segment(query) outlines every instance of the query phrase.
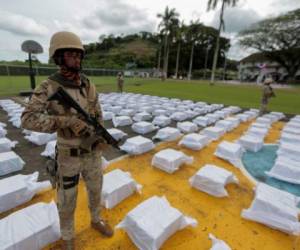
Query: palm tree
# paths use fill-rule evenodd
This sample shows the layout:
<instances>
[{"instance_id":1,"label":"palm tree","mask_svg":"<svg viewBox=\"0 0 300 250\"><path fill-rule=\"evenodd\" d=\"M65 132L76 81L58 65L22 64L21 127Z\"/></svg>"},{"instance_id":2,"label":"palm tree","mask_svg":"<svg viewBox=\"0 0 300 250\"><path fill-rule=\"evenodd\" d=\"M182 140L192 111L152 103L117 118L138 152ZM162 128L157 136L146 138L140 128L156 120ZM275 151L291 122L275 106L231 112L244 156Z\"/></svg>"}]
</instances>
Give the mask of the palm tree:
<instances>
[{"instance_id":1,"label":"palm tree","mask_svg":"<svg viewBox=\"0 0 300 250\"><path fill-rule=\"evenodd\" d=\"M203 26L200 22L199 20L194 21L196 22L191 21L191 23L189 27L188 28L187 37L189 41L190 41L192 45L191 49L189 67L188 76L188 80L190 80L191 79L193 62L194 52L194 47L198 39L201 32L202 26Z\"/></svg>"},{"instance_id":2,"label":"palm tree","mask_svg":"<svg viewBox=\"0 0 300 250\"><path fill-rule=\"evenodd\" d=\"M181 44L183 40L185 35L186 35L187 27L185 26L183 20L175 29L175 40L177 44L177 52L176 59L175 76L176 80L178 76L178 72L179 62L180 56Z\"/></svg>"},{"instance_id":3,"label":"palm tree","mask_svg":"<svg viewBox=\"0 0 300 250\"><path fill-rule=\"evenodd\" d=\"M225 5L231 6L234 7L238 1L239 0L208 0L207 9L208 11L212 9L215 10L219 1L222 1L222 5L220 15L220 21L219 26L217 39L216 43L216 47L214 53L213 63L212 70L211 80L210 84L212 85L214 84L216 65L217 67L217 63L219 51L219 45L220 39L221 29L225 30L225 25L223 17L224 13Z\"/></svg>"},{"instance_id":4,"label":"palm tree","mask_svg":"<svg viewBox=\"0 0 300 250\"><path fill-rule=\"evenodd\" d=\"M165 9L164 13L160 14L157 14L157 17L162 19L159 25L160 32L161 31L164 35L164 51L163 70L163 80L167 77L168 67L169 46L169 36L171 32L172 28L178 21L179 14L176 12L175 8L170 9L169 10L168 5Z\"/></svg>"}]
</instances>

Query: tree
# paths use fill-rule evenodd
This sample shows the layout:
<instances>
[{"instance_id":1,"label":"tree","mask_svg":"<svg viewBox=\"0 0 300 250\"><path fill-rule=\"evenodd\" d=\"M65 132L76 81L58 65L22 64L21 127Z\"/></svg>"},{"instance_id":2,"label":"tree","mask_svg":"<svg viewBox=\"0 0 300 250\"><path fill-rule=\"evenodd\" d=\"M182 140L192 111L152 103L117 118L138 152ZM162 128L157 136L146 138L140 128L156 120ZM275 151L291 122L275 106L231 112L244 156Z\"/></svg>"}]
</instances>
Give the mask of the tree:
<instances>
[{"instance_id":1,"label":"tree","mask_svg":"<svg viewBox=\"0 0 300 250\"><path fill-rule=\"evenodd\" d=\"M220 14L220 21L218 30L218 34L214 54L212 70L211 79L211 84L214 84L215 76L215 74L217 63L219 51L219 47L220 39L221 29L225 30L225 25L223 17L225 8L225 4L226 5L234 7L238 1L239 0L222 0L222 4ZM211 9L216 9L219 0L208 0L207 10L209 11Z\"/></svg>"},{"instance_id":2,"label":"tree","mask_svg":"<svg viewBox=\"0 0 300 250\"><path fill-rule=\"evenodd\" d=\"M173 26L175 26L177 22L178 24L178 19L179 15L174 8L170 9L169 10L168 5L165 9L164 13L160 14L157 14L157 17L162 19L159 25L160 32L164 34L164 51L163 70L163 80L167 77L168 67L169 46L169 36L172 30Z\"/></svg>"},{"instance_id":3,"label":"tree","mask_svg":"<svg viewBox=\"0 0 300 250\"><path fill-rule=\"evenodd\" d=\"M244 47L249 48L253 48L261 52L265 56L271 60L277 62L287 70L290 79L295 79L296 74L300 66L300 9L295 10L273 18L269 18L256 23L249 28L239 33L240 39L240 44Z\"/></svg>"},{"instance_id":4,"label":"tree","mask_svg":"<svg viewBox=\"0 0 300 250\"><path fill-rule=\"evenodd\" d=\"M175 71L175 76L176 80L178 77L178 73L179 63L180 55L181 45L183 40L186 35L187 30L187 26L185 26L183 20L179 25L175 27L175 41L177 44L176 62Z\"/></svg>"}]
</instances>

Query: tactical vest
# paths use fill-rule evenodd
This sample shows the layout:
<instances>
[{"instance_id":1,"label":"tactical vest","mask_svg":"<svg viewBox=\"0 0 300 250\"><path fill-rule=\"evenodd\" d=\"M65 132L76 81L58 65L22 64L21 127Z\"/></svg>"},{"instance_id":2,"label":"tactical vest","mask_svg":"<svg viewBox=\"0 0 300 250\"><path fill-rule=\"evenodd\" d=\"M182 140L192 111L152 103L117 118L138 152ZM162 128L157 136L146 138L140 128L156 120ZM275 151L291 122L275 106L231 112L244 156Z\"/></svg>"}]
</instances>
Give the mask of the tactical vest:
<instances>
[{"instance_id":1,"label":"tactical vest","mask_svg":"<svg viewBox=\"0 0 300 250\"><path fill-rule=\"evenodd\" d=\"M96 90L94 85L90 83L88 79L82 74L81 77L82 86L77 86L71 81L65 79L59 74L57 73L50 76L47 80L43 82L47 87L47 94L49 98L53 93L55 93L58 87L63 87L66 92L87 112L94 117L96 114L96 109L97 95ZM57 132L57 143L58 147L71 147L69 148L79 147L81 143L84 138L78 137L75 136L70 129L59 129ZM55 115L69 116L78 115L76 110L67 108L62 106L56 101L50 101L47 107L48 114Z\"/></svg>"}]
</instances>

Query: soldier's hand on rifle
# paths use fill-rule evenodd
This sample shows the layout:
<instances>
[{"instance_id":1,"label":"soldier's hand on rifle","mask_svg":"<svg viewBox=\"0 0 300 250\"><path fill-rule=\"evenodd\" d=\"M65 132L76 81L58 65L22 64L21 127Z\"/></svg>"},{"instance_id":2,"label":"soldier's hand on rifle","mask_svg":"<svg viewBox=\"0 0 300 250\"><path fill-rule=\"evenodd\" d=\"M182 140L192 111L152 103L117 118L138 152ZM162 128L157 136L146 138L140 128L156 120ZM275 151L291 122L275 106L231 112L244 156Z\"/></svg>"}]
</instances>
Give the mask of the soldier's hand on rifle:
<instances>
[{"instance_id":1,"label":"soldier's hand on rifle","mask_svg":"<svg viewBox=\"0 0 300 250\"><path fill-rule=\"evenodd\" d=\"M64 128L68 128L71 129L75 136L80 137L78 136L91 135L93 134L93 128L87 124L87 123L80 119L75 116L67 117L69 116L59 116L57 119L57 123L58 127L64 129Z\"/></svg>"}]
</instances>

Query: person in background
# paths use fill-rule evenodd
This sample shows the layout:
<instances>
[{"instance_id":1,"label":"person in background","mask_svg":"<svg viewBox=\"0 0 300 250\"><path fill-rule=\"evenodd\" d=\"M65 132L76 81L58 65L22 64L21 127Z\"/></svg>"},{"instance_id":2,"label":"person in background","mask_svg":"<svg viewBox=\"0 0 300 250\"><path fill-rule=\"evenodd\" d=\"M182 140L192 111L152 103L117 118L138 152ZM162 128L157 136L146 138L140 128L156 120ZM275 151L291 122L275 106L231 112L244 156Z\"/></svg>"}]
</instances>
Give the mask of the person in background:
<instances>
[{"instance_id":1,"label":"person in background","mask_svg":"<svg viewBox=\"0 0 300 250\"><path fill-rule=\"evenodd\" d=\"M267 106L270 98L274 97L276 96L274 92L272 87L269 85L274 82L272 78L266 78L264 82L263 91L262 96L260 109L259 114L260 116L266 113L267 111Z\"/></svg>"},{"instance_id":2,"label":"person in background","mask_svg":"<svg viewBox=\"0 0 300 250\"><path fill-rule=\"evenodd\" d=\"M124 80L122 72L119 72L117 76L117 82L118 92L122 93L123 91Z\"/></svg>"}]
</instances>

